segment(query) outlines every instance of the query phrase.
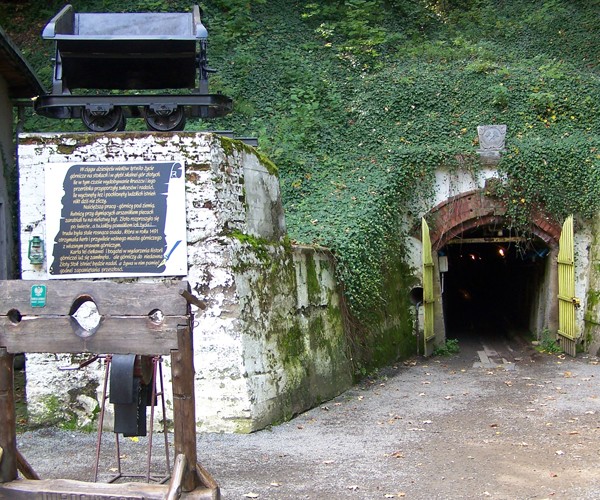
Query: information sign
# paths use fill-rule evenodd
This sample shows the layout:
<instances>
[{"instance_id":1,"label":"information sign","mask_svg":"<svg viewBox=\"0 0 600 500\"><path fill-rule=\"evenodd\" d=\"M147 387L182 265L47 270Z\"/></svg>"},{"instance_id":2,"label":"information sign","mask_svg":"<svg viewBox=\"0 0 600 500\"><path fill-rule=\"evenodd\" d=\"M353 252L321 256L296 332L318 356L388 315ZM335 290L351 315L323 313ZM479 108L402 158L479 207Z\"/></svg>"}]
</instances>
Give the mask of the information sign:
<instances>
[{"instance_id":1,"label":"information sign","mask_svg":"<svg viewBox=\"0 0 600 500\"><path fill-rule=\"evenodd\" d=\"M49 278L141 276L179 276L187 274L187 259L184 167L181 162L141 162L135 163L92 164L88 163L70 164L51 164L46 167L46 225L48 249L47 269Z\"/></svg>"}]
</instances>

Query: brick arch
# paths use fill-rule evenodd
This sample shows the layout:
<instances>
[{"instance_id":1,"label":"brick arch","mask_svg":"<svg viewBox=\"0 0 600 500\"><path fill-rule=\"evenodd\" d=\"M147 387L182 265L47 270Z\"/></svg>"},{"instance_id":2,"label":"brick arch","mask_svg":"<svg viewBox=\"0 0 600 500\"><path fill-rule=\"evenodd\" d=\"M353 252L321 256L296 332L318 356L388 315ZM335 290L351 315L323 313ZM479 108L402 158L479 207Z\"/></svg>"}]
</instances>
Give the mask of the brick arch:
<instances>
[{"instance_id":1,"label":"brick arch","mask_svg":"<svg viewBox=\"0 0 600 500\"><path fill-rule=\"evenodd\" d=\"M499 199L485 194L484 190L473 190L450 198L435 206L426 216L429 224L432 246L434 250L441 248L451 239L471 229L487 225L497 225L501 227L506 226L506 205ZM551 249L558 247L558 243L562 228L555 220L540 210L534 209L531 215L532 229L533 234L540 238Z\"/></svg>"}]
</instances>

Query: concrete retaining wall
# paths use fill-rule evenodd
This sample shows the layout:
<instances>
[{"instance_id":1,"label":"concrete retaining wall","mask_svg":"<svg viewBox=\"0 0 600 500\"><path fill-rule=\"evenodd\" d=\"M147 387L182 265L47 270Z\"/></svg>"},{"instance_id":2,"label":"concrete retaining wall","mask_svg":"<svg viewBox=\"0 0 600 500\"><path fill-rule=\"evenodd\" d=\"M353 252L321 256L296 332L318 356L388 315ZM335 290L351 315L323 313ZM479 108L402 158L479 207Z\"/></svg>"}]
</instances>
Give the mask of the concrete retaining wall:
<instances>
[{"instance_id":1,"label":"concrete retaining wall","mask_svg":"<svg viewBox=\"0 0 600 500\"><path fill-rule=\"evenodd\" d=\"M22 279L47 279L46 271L40 266L32 266L27 259L27 243L34 234L45 239L44 168L50 163L144 161L181 161L186 168L186 204L189 281L195 295L208 303L207 311L194 311L193 335L195 347L196 413L199 429L208 431L249 432L290 417L338 394L351 385L351 372L334 274L333 260L325 250L293 246L287 241L285 223L275 166L242 143L210 134L194 133L160 134L119 134L43 134L22 136L20 149L21 255ZM27 362L27 394L31 418L40 422L62 417L79 425L87 423L97 399L98 382L103 372L99 363L84 371L60 372L58 366L73 362L72 356L29 355Z\"/></svg>"}]
</instances>

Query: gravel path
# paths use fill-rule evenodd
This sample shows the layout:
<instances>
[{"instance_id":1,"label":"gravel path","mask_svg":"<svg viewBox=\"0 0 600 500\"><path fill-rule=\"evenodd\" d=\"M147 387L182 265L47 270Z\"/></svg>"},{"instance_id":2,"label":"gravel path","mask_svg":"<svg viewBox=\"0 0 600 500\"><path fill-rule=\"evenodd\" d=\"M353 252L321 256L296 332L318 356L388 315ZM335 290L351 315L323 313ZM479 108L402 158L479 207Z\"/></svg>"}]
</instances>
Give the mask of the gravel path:
<instances>
[{"instance_id":1,"label":"gravel path","mask_svg":"<svg viewBox=\"0 0 600 500\"><path fill-rule=\"evenodd\" d=\"M600 369L596 358L581 356L574 360L555 355L539 354L530 347L502 341L490 347L475 342L461 347L461 354L449 358L417 359L390 367L331 401L284 424L248 435L204 434L198 436L198 459L220 484L224 499L258 498L263 500L404 498L409 499L600 499ZM42 477L60 477L90 480L96 436L53 429L42 429L19 435L19 448ZM138 441L122 439L123 468L126 472L145 471L145 438ZM153 469L158 469L165 456L162 435L155 436ZM481 366L481 352L493 353L492 365ZM106 434L104 452L112 454L114 437ZM103 455L102 472L109 472L115 461Z\"/></svg>"}]
</instances>

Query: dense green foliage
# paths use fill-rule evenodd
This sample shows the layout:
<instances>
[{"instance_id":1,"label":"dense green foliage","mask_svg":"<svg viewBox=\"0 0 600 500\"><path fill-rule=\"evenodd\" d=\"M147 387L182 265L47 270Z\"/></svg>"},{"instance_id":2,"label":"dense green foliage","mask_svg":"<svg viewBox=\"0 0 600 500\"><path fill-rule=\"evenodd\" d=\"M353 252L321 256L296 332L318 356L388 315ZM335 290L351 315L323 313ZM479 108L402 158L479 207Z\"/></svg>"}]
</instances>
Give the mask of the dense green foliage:
<instances>
[{"instance_id":1,"label":"dense green foliage","mask_svg":"<svg viewBox=\"0 0 600 500\"><path fill-rule=\"evenodd\" d=\"M343 282L351 309L363 322L383 304L381 271L393 256L391 250L407 229L402 222L409 216L421 213L434 188L434 168L476 168L477 124L508 124L508 151L500 165L505 181L496 192L508 201L515 226L525 230L528 209L541 204L559 219L572 212L587 218L600 209L600 113L598 0L385 0L271 1L213 0L204 2L205 22L209 31L209 63L220 71L211 78L211 91L222 91L235 99L235 113L216 122L188 124L188 129L232 129L239 135L258 135L261 149L279 166L288 226L292 239L329 246L337 256L339 279ZM37 38L44 24L63 4L57 0L33 0L0 4L0 21L45 79L49 80L51 47ZM190 3L179 0L72 0L76 11L188 10ZM48 130L63 126L81 129L78 123L64 125L33 117L26 124L28 130Z\"/></svg>"}]
</instances>

